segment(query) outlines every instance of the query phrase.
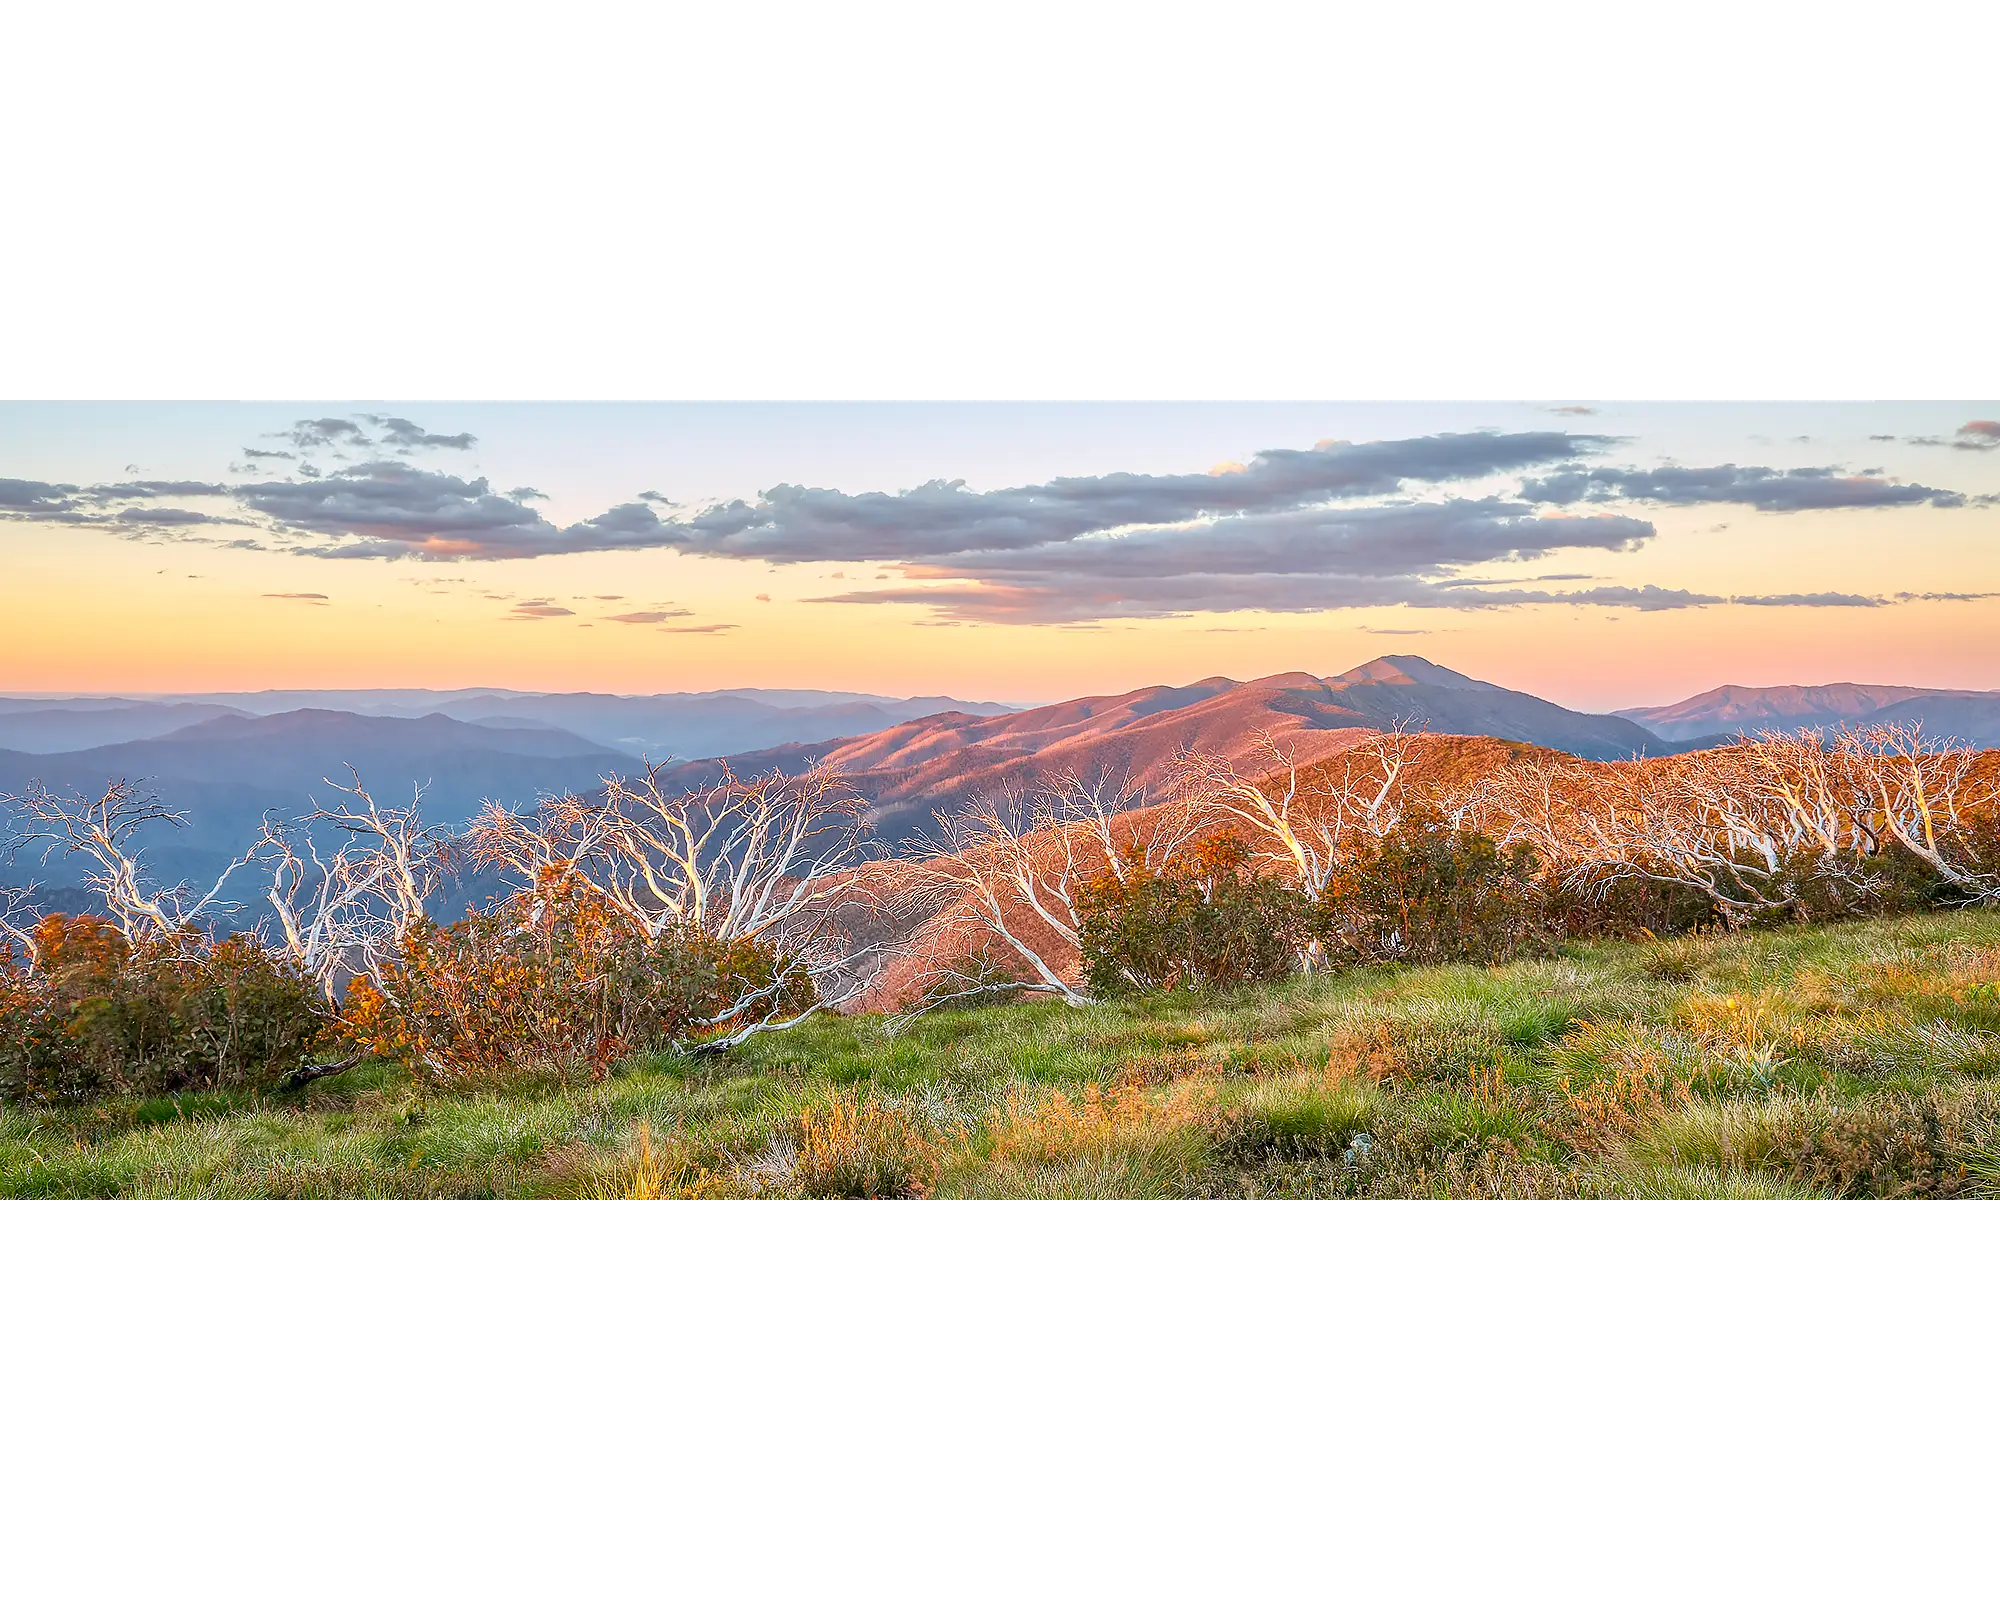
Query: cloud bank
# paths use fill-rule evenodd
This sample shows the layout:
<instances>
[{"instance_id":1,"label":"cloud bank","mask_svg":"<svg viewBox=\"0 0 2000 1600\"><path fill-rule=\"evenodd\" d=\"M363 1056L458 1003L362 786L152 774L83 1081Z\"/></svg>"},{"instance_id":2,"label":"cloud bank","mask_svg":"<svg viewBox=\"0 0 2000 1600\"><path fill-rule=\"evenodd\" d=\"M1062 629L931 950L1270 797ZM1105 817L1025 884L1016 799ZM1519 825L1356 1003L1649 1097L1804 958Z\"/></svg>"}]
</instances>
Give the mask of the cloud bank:
<instances>
[{"instance_id":1,"label":"cloud bank","mask_svg":"<svg viewBox=\"0 0 2000 1600\"><path fill-rule=\"evenodd\" d=\"M279 437L291 449L244 449L244 463L293 462L288 475L225 484L141 479L92 487L0 478L0 519L97 525L133 538L189 538L209 522L256 526L272 547L319 559L484 562L586 552L652 550L771 565L867 562L897 568L905 583L814 597L817 604L929 606L951 620L1070 624L1239 610L1303 612L1395 605L1466 610L1556 604L1664 610L1706 605L1873 606L1891 601L1832 592L1730 597L1555 574L1515 582L1463 574L1565 554L1634 552L1656 537L1649 506L1741 505L1773 513L1967 505L1964 493L1836 467L1622 466L1604 458L1627 440L1553 430L1464 433L1266 450L1201 474L1108 473L984 491L942 478L900 491L855 493L780 483L752 499L686 508L654 489L566 526L551 521L535 488L496 492L487 479L416 464L417 452L472 450L472 433L436 433L405 417L361 414L301 419ZM2000 448L2000 422L1972 421L1958 431L1965 449ZM602 619L654 627L687 613L658 606ZM574 614L549 600L517 607L520 621ZM1585 581L1596 587L1552 590L1539 585Z\"/></svg>"}]
</instances>

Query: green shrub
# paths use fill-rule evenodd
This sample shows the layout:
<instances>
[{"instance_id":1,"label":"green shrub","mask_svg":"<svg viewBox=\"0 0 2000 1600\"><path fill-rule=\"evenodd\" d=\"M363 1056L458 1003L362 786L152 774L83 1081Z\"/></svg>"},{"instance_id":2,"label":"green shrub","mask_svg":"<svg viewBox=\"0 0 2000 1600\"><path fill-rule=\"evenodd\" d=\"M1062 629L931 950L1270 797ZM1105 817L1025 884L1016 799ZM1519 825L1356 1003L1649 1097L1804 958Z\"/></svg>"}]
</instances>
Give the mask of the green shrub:
<instances>
[{"instance_id":1,"label":"green shrub","mask_svg":"<svg viewBox=\"0 0 2000 1600\"><path fill-rule=\"evenodd\" d=\"M1364 845L1337 871L1320 898L1321 933L1328 946L1364 961L1392 959L1426 962L1502 960L1544 941L1542 897L1534 853L1523 844L1504 849L1482 833L1460 827L1434 808L1414 808L1387 834Z\"/></svg>"},{"instance_id":2,"label":"green shrub","mask_svg":"<svg viewBox=\"0 0 2000 1600\"><path fill-rule=\"evenodd\" d=\"M1086 982L1092 991L1103 996L1152 989L1210 989L1279 978L1296 971L1311 929L1311 903L1291 889L1247 869L1247 850L1235 839L1222 837L1203 842L1186 860L1159 874L1131 865L1123 879L1108 874L1087 887L1080 899L1082 952Z\"/></svg>"},{"instance_id":3,"label":"green shrub","mask_svg":"<svg viewBox=\"0 0 2000 1600\"><path fill-rule=\"evenodd\" d=\"M284 957L241 935L211 942L195 931L132 942L101 917L45 917L33 930L37 958L32 968L19 959L0 970L0 1098L18 1102L79 1101L114 1095L166 1095L192 1090L271 1088L322 1045L328 1020L315 985Z\"/></svg>"}]
</instances>

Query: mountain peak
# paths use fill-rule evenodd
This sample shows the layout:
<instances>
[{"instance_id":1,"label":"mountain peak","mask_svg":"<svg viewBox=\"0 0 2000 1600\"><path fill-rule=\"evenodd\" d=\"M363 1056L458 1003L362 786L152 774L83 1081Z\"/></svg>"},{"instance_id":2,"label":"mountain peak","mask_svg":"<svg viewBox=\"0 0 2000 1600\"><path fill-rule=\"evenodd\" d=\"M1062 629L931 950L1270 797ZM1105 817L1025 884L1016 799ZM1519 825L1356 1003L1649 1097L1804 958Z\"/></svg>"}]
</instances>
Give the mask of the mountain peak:
<instances>
[{"instance_id":1,"label":"mountain peak","mask_svg":"<svg viewBox=\"0 0 2000 1600\"><path fill-rule=\"evenodd\" d=\"M1423 657L1415 655L1384 655L1362 664L1326 681L1329 686L1342 687L1360 684L1409 685L1462 689L1492 689L1496 686L1440 666Z\"/></svg>"}]
</instances>

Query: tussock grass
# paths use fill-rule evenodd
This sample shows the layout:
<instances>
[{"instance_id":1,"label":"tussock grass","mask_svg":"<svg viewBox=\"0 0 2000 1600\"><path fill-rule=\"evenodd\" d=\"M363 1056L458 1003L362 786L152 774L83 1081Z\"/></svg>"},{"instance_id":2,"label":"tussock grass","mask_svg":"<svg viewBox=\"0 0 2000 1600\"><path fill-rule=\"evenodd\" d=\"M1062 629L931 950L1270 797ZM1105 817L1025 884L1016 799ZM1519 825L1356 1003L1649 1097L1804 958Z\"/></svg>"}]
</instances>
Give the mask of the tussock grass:
<instances>
[{"instance_id":1,"label":"tussock grass","mask_svg":"<svg viewBox=\"0 0 2000 1600\"><path fill-rule=\"evenodd\" d=\"M642 1056L598 1084L528 1078L472 1093L427 1092L378 1062L291 1094L196 1094L67 1108L0 1108L0 1196L742 1197L1127 1198L1200 1195L1731 1198L2000 1195L2000 912L1954 912L1897 920L1574 947L1512 965L1373 969L1222 993L1166 994L1082 1009L1035 1001L935 1013L892 1031L879 1018L823 1016L720 1057Z\"/></svg>"}]
</instances>

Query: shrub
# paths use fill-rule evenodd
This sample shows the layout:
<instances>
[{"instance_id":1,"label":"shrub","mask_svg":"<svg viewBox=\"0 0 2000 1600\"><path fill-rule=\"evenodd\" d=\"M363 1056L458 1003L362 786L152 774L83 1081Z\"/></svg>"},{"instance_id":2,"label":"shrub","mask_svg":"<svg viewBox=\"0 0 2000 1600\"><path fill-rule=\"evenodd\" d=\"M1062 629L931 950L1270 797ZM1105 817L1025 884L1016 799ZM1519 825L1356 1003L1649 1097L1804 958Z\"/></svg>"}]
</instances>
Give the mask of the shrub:
<instances>
[{"instance_id":1,"label":"shrub","mask_svg":"<svg viewBox=\"0 0 2000 1600\"><path fill-rule=\"evenodd\" d=\"M1395 829L1359 848L1331 878L1319 901L1320 926L1327 945L1361 960L1395 959L1436 962L1504 959L1543 939L1542 899L1534 853L1524 845L1503 849L1483 833L1459 827L1436 809L1420 807L1406 812Z\"/></svg>"},{"instance_id":2,"label":"shrub","mask_svg":"<svg viewBox=\"0 0 2000 1600\"><path fill-rule=\"evenodd\" d=\"M1086 888L1080 898L1080 933L1085 979L1092 992L1106 995L1153 989L1210 989L1279 978L1297 970L1300 952L1310 936L1311 902L1275 881L1247 870L1248 851L1238 840L1224 836L1205 841L1184 860L1157 874L1132 863L1122 878L1107 873Z\"/></svg>"},{"instance_id":3,"label":"shrub","mask_svg":"<svg viewBox=\"0 0 2000 1600\"><path fill-rule=\"evenodd\" d=\"M1642 877L1624 877L1577 886L1549 883L1544 885L1543 922L1551 934L1565 940L1639 935L1670 939L1722 926L1711 899L1690 886Z\"/></svg>"},{"instance_id":4,"label":"shrub","mask_svg":"<svg viewBox=\"0 0 2000 1600\"><path fill-rule=\"evenodd\" d=\"M773 954L752 940L723 943L689 928L650 940L597 896L573 881L551 880L445 926L425 922L412 931L378 981L358 980L350 988L341 1019L344 1030L362 1049L409 1064L435 1086L540 1074L601 1080L623 1055L682 1045L740 1003L752 1014L781 1015L803 1009L814 999L806 982L780 983Z\"/></svg>"},{"instance_id":5,"label":"shrub","mask_svg":"<svg viewBox=\"0 0 2000 1600\"><path fill-rule=\"evenodd\" d=\"M805 1198L858 1199L923 1198L936 1180L941 1155L935 1143L899 1108L846 1091L834 1091L823 1104L805 1106L798 1114L787 1160L786 1192Z\"/></svg>"},{"instance_id":6,"label":"shrub","mask_svg":"<svg viewBox=\"0 0 2000 1600\"><path fill-rule=\"evenodd\" d=\"M31 970L19 959L0 969L0 1099L43 1102L201 1090L274 1087L324 1042L328 1020L313 982L285 958L240 935L212 942L195 930L133 942L100 917L51 915L33 929L36 959Z\"/></svg>"}]
</instances>

